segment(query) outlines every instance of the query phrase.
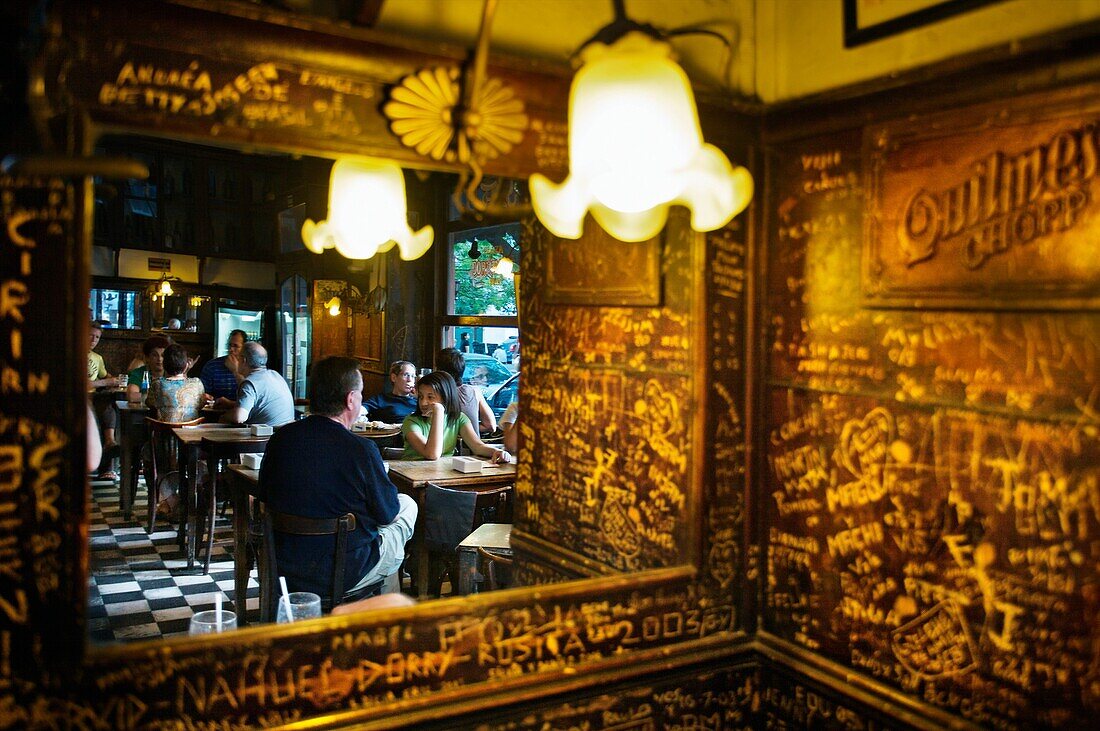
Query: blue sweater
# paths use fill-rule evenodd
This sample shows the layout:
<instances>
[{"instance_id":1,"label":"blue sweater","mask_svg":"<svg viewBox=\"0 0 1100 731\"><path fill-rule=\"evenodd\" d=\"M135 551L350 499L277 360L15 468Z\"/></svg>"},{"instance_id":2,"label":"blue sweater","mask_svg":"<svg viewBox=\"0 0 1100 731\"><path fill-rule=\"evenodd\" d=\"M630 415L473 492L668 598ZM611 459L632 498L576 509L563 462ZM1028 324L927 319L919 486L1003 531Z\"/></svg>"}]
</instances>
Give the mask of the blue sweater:
<instances>
[{"instance_id":1,"label":"blue sweater","mask_svg":"<svg viewBox=\"0 0 1100 731\"><path fill-rule=\"evenodd\" d=\"M356 529L348 535L343 592L352 587L379 561L378 527L393 522L398 512L397 490L389 479L377 448L371 440L354 435L340 424L324 416L311 416L306 419L288 424L277 430L268 443L259 476L259 497L277 511L310 518L335 518L351 511L356 517ZM279 573L286 577L289 591L311 591L324 598L330 596L332 579L334 536L296 536L275 534L275 543Z\"/></svg>"},{"instance_id":2,"label":"blue sweater","mask_svg":"<svg viewBox=\"0 0 1100 731\"><path fill-rule=\"evenodd\" d=\"M376 395L364 401L363 405L367 410L370 419L392 424L401 424L408 415L418 412L418 402L415 396L394 396L390 390Z\"/></svg>"}]
</instances>

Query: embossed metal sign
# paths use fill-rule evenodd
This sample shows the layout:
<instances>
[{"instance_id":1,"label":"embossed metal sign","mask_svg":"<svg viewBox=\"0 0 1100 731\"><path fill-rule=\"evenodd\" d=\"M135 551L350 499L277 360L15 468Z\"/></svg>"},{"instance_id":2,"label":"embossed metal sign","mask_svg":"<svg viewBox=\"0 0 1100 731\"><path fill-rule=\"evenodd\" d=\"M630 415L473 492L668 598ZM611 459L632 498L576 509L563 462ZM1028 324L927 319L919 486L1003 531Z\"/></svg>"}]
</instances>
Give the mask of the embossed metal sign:
<instances>
[{"instance_id":1,"label":"embossed metal sign","mask_svg":"<svg viewBox=\"0 0 1100 731\"><path fill-rule=\"evenodd\" d=\"M1100 306L1100 259L1095 244L1100 228L1098 153L1100 146L1100 109L1094 88L1091 101L1081 93L1026 99L1009 109L1002 104L979 107L939 119L922 119L869 130L864 142L868 186L863 255L863 302L870 306L1061 309Z\"/></svg>"}]
</instances>

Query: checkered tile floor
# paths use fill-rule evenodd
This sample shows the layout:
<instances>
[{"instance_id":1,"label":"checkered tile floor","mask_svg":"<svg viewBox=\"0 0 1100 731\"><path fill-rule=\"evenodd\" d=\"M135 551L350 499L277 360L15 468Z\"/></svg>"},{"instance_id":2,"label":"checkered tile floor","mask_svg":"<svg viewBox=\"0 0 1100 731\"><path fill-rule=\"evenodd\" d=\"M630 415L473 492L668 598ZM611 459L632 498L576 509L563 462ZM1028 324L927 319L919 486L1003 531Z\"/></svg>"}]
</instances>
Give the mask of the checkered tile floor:
<instances>
[{"instance_id":1,"label":"checkered tile floor","mask_svg":"<svg viewBox=\"0 0 1100 731\"><path fill-rule=\"evenodd\" d=\"M119 489L117 483L93 480L90 513L90 567L88 621L89 638L93 643L144 640L163 636L186 635L190 618L194 612L214 608L215 592L221 592L226 609L233 609L233 575L231 515L218 519L209 575L203 575L201 561L188 571L185 551L177 543L177 531L163 519L158 519L154 533L147 534L143 525L146 502L145 482L140 481L133 520L125 521L119 508ZM254 568L248 584L246 603L249 621L258 621L259 587Z\"/></svg>"}]
</instances>

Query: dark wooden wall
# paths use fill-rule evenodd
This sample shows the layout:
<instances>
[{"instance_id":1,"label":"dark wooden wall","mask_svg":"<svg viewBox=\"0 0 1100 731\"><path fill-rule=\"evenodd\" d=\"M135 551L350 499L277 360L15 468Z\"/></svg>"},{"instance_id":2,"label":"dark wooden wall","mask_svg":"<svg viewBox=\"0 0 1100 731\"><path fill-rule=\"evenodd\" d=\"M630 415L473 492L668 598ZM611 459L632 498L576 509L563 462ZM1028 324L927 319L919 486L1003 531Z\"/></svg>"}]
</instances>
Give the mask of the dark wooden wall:
<instances>
[{"instance_id":1,"label":"dark wooden wall","mask_svg":"<svg viewBox=\"0 0 1100 731\"><path fill-rule=\"evenodd\" d=\"M1099 258L1095 243L1100 224L1096 170L1097 86L1084 86L946 109L930 101L918 118L894 118L889 109L877 109L877 123L775 141L767 147L766 252L765 352L763 523L767 566L761 628L765 634L873 680L906 697L987 727L1077 726L1100 709L1100 450L1096 404L1100 379Z\"/></svg>"}]
</instances>

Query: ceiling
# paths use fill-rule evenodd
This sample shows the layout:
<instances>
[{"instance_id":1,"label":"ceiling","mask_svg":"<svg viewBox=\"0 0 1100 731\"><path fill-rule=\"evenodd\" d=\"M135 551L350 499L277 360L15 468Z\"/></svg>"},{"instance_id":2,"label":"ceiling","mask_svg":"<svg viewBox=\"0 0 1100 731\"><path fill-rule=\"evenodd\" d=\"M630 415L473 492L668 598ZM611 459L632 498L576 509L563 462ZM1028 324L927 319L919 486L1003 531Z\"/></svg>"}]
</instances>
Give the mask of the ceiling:
<instances>
[{"instance_id":1,"label":"ceiling","mask_svg":"<svg viewBox=\"0 0 1100 731\"><path fill-rule=\"evenodd\" d=\"M751 26L754 0L624 0L629 18L667 31L683 28L705 28L730 41L730 51L720 38L709 35L689 35L672 38L672 43L695 88L729 94L742 85L745 69L737 67L744 48L741 39L749 33L745 26ZM498 0L491 31L490 51L567 63L575 49L613 19L613 0ZM352 0L351 11L343 11L344 18L357 16L377 30L404 36L451 43L474 49L485 0ZM284 0L281 4L304 12L340 16L339 8L324 5L340 5L340 0ZM747 64L751 66L751 53L747 54Z\"/></svg>"}]
</instances>

